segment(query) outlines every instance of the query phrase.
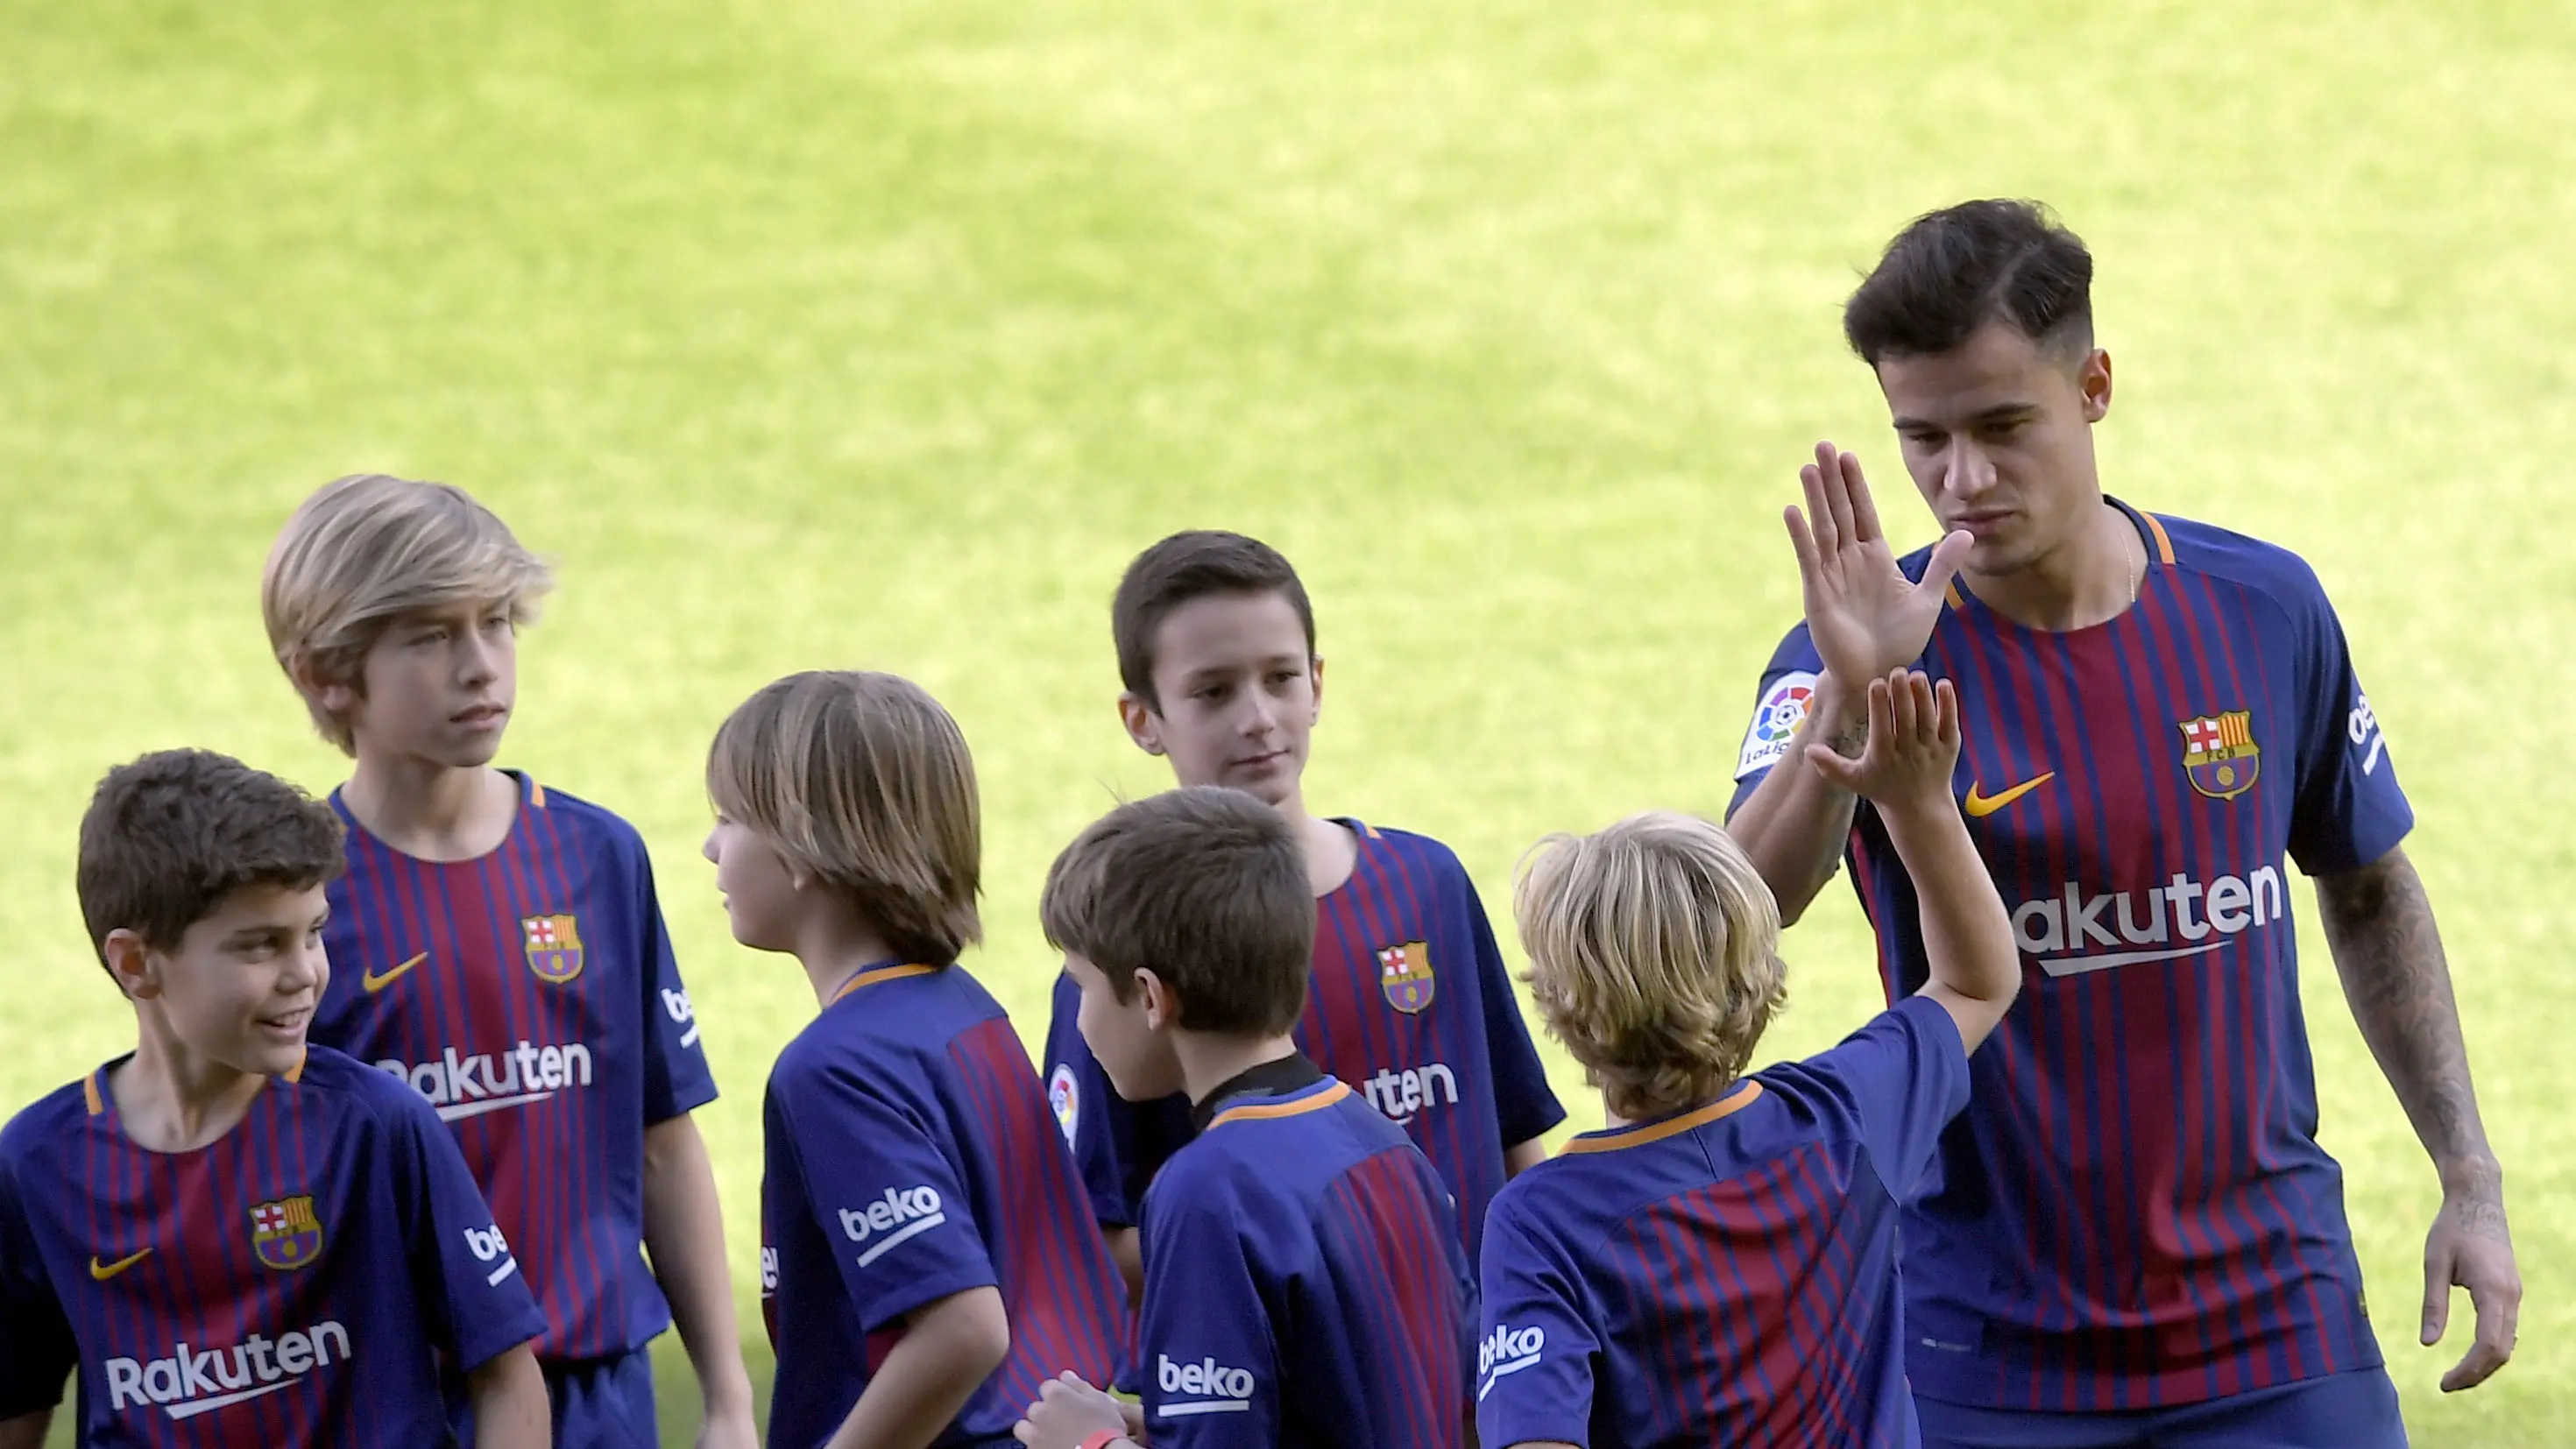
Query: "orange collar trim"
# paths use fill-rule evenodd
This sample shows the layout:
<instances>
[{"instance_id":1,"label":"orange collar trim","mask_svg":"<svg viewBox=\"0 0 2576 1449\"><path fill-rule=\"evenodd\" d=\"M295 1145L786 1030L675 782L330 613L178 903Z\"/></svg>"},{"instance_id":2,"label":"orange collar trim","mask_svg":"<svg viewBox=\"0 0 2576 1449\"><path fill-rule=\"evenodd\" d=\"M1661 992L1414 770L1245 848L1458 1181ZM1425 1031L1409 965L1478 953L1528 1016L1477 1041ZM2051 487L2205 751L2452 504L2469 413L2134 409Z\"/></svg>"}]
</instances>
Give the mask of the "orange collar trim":
<instances>
[{"instance_id":1,"label":"orange collar trim","mask_svg":"<svg viewBox=\"0 0 2576 1449\"><path fill-rule=\"evenodd\" d=\"M1603 1152L1644 1145L1695 1129L1728 1116L1750 1105L1762 1095L1762 1085L1757 1081L1747 1080L1725 1097L1704 1107L1658 1122L1628 1128L1579 1135L1565 1145L1564 1153Z\"/></svg>"},{"instance_id":2,"label":"orange collar trim","mask_svg":"<svg viewBox=\"0 0 2576 1449\"><path fill-rule=\"evenodd\" d=\"M2157 560L2166 565L2174 565L2177 561L2171 540L2161 520L2156 515L2142 511L2137 514L2153 537Z\"/></svg>"},{"instance_id":3,"label":"orange collar trim","mask_svg":"<svg viewBox=\"0 0 2576 1449\"><path fill-rule=\"evenodd\" d=\"M1329 1107L1350 1095L1349 1087L1335 1079L1326 1087L1308 1096L1283 1101L1229 1108L1219 1113L1209 1124L1209 1131L1233 1121L1274 1119L1300 1115Z\"/></svg>"},{"instance_id":4,"label":"orange collar trim","mask_svg":"<svg viewBox=\"0 0 2576 1449\"><path fill-rule=\"evenodd\" d=\"M899 964L865 970L853 977L836 990L827 1005L838 1002L861 988L892 980L935 973L944 968L923 964Z\"/></svg>"},{"instance_id":5,"label":"orange collar trim","mask_svg":"<svg viewBox=\"0 0 2576 1449\"><path fill-rule=\"evenodd\" d=\"M104 1115L109 1097L103 1080L110 1066L102 1065L84 1078L82 1082L87 1112L90 1116ZM295 1065L282 1075L283 1079L291 1084L299 1084L310 1059L309 1050Z\"/></svg>"}]
</instances>

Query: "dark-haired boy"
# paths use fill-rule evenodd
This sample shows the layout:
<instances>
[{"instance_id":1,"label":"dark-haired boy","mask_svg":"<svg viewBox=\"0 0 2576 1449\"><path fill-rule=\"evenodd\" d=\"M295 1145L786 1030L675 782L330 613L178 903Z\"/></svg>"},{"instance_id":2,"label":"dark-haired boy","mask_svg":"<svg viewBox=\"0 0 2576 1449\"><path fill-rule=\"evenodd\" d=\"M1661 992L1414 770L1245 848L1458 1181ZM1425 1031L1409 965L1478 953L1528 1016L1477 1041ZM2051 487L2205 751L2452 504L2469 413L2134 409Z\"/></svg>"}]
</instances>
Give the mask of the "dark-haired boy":
<instances>
[{"instance_id":1,"label":"dark-haired boy","mask_svg":"<svg viewBox=\"0 0 2576 1449\"><path fill-rule=\"evenodd\" d=\"M1112 607L1123 723L1139 748L1168 759L1181 786L1229 786L1273 806L1293 829L1316 917L1309 989L1295 1039L1327 1075L1342 1079L1410 1135L1449 1186L1471 1261L1488 1204L1506 1179L1544 1155L1540 1137L1565 1117L1547 1083L1480 900L1456 854L1429 837L1309 813L1300 783L1323 688L1312 608L1296 571L1274 548L1239 534L1205 531L1174 534L1141 553L1125 571ZM1194 1131L1183 1102L1118 1100L1073 1026L1078 995L1070 978L1057 984L1047 1046L1050 1094L1113 1248L1134 1282L1136 1206L1157 1169Z\"/></svg>"},{"instance_id":2,"label":"dark-haired boy","mask_svg":"<svg viewBox=\"0 0 2576 1449\"><path fill-rule=\"evenodd\" d=\"M2203 523L2144 512L2103 494L2091 435L2113 399L2110 356L2094 343L2085 245L2033 203L1987 199L1932 212L1906 227L1845 307L1845 336L1881 385L1907 468L1945 537L1899 561L1886 541L1856 458L1821 445L1790 528L1806 583L1806 616L1774 654L1744 746L1731 825L1793 922L1848 853L1893 997L1925 980L1914 893L1881 818L1792 747L1857 733L1859 682L1908 666L1956 685L1970 743L1957 782L1971 835L1994 872L2029 968L2028 989L1972 1069L1972 1105L1945 1137L1939 1187L1904 1216L1907 1372L1932 1446L2402 1445L2405 1430L2364 1301L2337 1165L2316 1139L2317 1097L2301 1009L2287 871L2307 872L2355 1015L2434 1160L2446 1196L2426 1244L2425 1342L2439 1338L2453 1282L2472 1289L2477 1342L2442 1387L2473 1386L2507 1360L2520 1285L2429 898L2401 843L2413 820L2334 611L2311 567L2286 550Z\"/></svg>"},{"instance_id":3,"label":"dark-haired boy","mask_svg":"<svg viewBox=\"0 0 2576 1449\"><path fill-rule=\"evenodd\" d=\"M1468 1406L1465 1370L1475 1294L1446 1192L1427 1160L1385 1117L1298 1052L1290 1034L1303 1006L1315 920L1305 858L1280 812L1232 789L1186 788L1120 807L1084 831L1053 864L1041 903L1045 926L1079 992L1076 1023L1117 1091L1133 1100L1182 1093L1197 1135L1165 1164L1144 1199L1143 1414L1134 1420L1101 1391L1068 1378L1051 1384L1015 1433L1039 1449L1097 1449L1120 1443L1352 1449L1426 1449L1464 1444Z\"/></svg>"},{"instance_id":4,"label":"dark-haired boy","mask_svg":"<svg viewBox=\"0 0 2576 1449\"><path fill-rule=\"evenodd\" d=\"M0 1134L0 1447L41 1445L67 1373L78 1366L80 1443L436 1446L451 1442L439 1360L463 1372L482 1443L542 1447L549 1439L545 1386L528 1345L545 1324L456 1147L427 1104L387 1075L304 1040L329 969L321 946L325 884L341 870L341 832L333 812L284 782L216 754L171 750L119 767L102 781L82 825L76 879L95 950L137 1015L137 1049L25 1109Z\"/></svg>"}]
</instances>

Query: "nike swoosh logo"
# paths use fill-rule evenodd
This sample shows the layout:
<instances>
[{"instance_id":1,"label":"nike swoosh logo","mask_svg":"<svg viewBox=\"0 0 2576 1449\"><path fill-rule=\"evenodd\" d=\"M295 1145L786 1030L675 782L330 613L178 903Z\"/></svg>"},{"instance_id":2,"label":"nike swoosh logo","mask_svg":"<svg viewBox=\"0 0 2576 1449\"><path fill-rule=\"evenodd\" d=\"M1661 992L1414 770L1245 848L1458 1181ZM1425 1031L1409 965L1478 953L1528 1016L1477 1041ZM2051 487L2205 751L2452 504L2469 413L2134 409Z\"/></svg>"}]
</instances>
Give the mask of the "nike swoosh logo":
<instances>
[{"instance_id":1,"label":"nike swoosh logo","mask_svg":"<svg viewBox=\"0 0 2576 1449\"><path fill-rule=\"evenodd\" d=\"M1974 783L1962 802L1963 813L1972 818L1984 817L2000 811L2028 793L2054 779L2053 770L2011 787L1993 796L1984 796Z\"/></svg>"},{"instance_id":2,"label":"nike swoosh logo","mask_svg":"<svg viewBox=\"0 0 2576 1449\"><path fill-rule=\"evenodd\" d=\"M429 953L423 952L408 959L381 975L370 972L362 973L361 984L365 991L372 993L379 991L426 960Z\"/></svg>"},{"instance_id":3,"label":"nike swoosh logo","mask_svg":"<svg viewBox=\"0 0 2576 1449\"><path fill-rule=\"evenodd\" d=\"M90 1260L89 1273L95 1281L104 1282L127 1270L154 1251L148 1247L113 1263L102 1265L94 1255Z\"/></svg>"}]
</instances>

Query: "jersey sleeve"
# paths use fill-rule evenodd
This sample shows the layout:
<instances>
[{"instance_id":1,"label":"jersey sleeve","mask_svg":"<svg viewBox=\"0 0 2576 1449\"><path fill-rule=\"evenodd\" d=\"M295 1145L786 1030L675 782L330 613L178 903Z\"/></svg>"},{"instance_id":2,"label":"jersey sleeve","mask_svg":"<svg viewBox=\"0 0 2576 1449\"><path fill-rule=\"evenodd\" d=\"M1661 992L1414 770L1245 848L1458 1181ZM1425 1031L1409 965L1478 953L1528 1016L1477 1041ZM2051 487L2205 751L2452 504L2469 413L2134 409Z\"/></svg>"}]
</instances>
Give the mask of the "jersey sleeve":
<instances>
[{"instance_id":1,"label":"jersey sleeve","mask_svg":"<svg viewBox=\"0 0 2576 1449\"><path fill-rule=\"evenodd\" d=\"M2300 619L2301 730L2296 753L2298 780L2289 833L2289 853L2304 872L2314 876L2354 869L2377 859L2401 841L2413 824L2412 810L2399 784L2378 721L2358 681L2342 627L2320 584L2308 575Z\"/></svg>"},{"instance_id":2,"label":"jersey sleeve","mask_svg":"<svg viewBox=\"0 0 2576 1449\"><path fill-rule=\"evenodd\" d=\"M1136 1158L1136 1109L1117 1094L1078 1030L1079 988L1069 977L1060 974L1053 994L1046 1046L1048 1098L1077 1166L1096 1219L1106 1226L1124 1227L1138 1224L1143 1193L1141 1175L1131 1170Z\"/></svg>"},{"instance_id":3,"label":"jersey sleeve","mask_svg":"<svg viewBox=\"0 0 2576 1449\"><path fill-rule=\"evenodd\" d=\"M961 1177L931 1123L918 1108L836 1067L782 1071L776 1103L804 1172L805 1206L834 1253L845 1291L867 1333L896 1324L905 1314L958 1292L999 1284Z\"/></svg>"},{"instance_id":4,"label":"jersey sleeve","mask_svg":"<svg viewBox=\"0 0 2576 1449\"><path fill-rule=\"evenodd\" d=\"M1145 1228L1146 1287L1138 1370L1152 1449L1230 1449L1277 1445L1281 1435L1281 1357L1261 1284L1231 1202L1198 1194L1179 1195L1159 1184Z\"/></svg>"},{"instance_id":5,"label":"jersey sleeve","mask_svg":"<svg viewBox=\"0 0 2576 1449\"><path fill-rule=\"evenodd\" d=\"M1737 785L1726 812L1731 816L1789 750L1791 740L1808 711L1824 668L1803 620L1790 629L1766 666L1756 693L1754 711L1743 736L1733 776Z\"/></svg>"},{"instance_id":6,"label":"jersey sleeve","mask_svg":"<svg viewBox=\"0 0 2576 1449\"><path fill-rule=\"evenodd\" d=\"M1588 1443L1595 1387L1593 1361L1599 1347L1579 1280L1567 1264L1541 1246L1524 1220L1525 1195L1500 1198L1489 1215L1482 1243L1480 1335L1475 1354L1476 1419L1480 1443L1499 1449L1528 1442Z\"/></svg>"},{"instance_id":7,"label":"jersey sleeve","mask_svg":"<svg viewBox=\"0 0 2576 1449\"><path fill-rule=\"evenodd\" d=\"M1968 1059L1954 1018L1936 1000L1917 994L1902 1000L1825 1053L1800 1064L1809 1075L1842 1096L1857 1120L1861 1140L1882 1182L1899 1202L1912 1201L1926 1186L1925 1179L1935 1161L1942 1132L1967 1104L1969 1093Z\"/></svg>"},{"instance_id":8,"label":"jersey sleeve","mask_svg":"<svg viewBox=\"0 0 2576 1449\"><path fill-rule=\"evenodd\" d=\"M375 1116L391 1136L389 1158L399 1201L408 1213L404 1246L424 1318L422 1326L443 1357L468 1373L541 1334L548 1325L452 1134L426 1103L408 1089L376 1098Z\"/></svg>"},{"instance_id":9,"label":"jersey sleeve","mask_svg":"<svg viewBox=\"0 0 2576 1449\"><path fill-rule=\"evenodd\" d=\"M1496 1117L1503 1148L1508 1149L1538 1137L1565 1121L1566 1112L1552 1091L1521 1012L1494 931L1471 882L1459 868L1459 886L1463 890L1476 960Z\"/></svg>"},{"instance_id":10,"label":"jersey sleeve","mask_svg":"<svg viewBox=\"0 0 2576 1449\"><path fill-rule=\"evenodd\" d=\"M20 1164L12 1158L0 1155L0 1421L57 1406L79 1355L74 1335L42 1262L20 1180Z\"/></svg>"},{"instance_id":11,"label":"jersey sleeve","mask_svg":"<svg viewBox=\"0 0 2576 1449\"><path fill-rule=\"evenodd\" d=\"M637 903L644 957L644 1117L648 1126L682 1115L714 1100L718 1094L704 1052L692 1002L680 974L649 861L639 841L634 845Z\"/></svg>"}]
</instances>

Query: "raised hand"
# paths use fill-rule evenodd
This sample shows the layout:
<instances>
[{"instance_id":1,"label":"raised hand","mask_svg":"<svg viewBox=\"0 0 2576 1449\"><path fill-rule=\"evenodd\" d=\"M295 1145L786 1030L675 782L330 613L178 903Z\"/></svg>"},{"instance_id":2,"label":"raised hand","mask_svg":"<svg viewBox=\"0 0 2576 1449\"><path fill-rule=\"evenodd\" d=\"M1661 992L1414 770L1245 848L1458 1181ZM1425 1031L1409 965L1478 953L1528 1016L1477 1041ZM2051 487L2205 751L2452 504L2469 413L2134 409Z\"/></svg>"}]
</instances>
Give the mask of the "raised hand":
<instances>
[{"instance_id":1,"label":"raised hand","mask_svg":"<svg viewBox=\"0 0 2576 1449\"><path fill-rule=\"evenodd\" d=\"M1824 744L1809 744L1805 751L1810 764L1830 782L1870 799L1882 808L1912 806L1954 811L1950 785L1960 750L1960 724L1957 694L1948 679L1934 685L1923 673L1898 669L1868 682L1866 700L1868 731L1861 757L1849 760Z\"/></svg>"},{"instance_id":2,"label":"raised hand","mask_svg":"<svg viewBox=\"0 0 2576 1449\"><path fill-rule=\"evenodd\" d=\"M1805 616L1816 648L1828 671L1852 688L1919 659L1938 619L1945 589L1963 562L1974 537L1965 531L1953 532L1936 545L1921 582L1905 579L1885 538L1857 457L1820 441L1815 462L1800 469L1807 509L1791 506L1783 512L1802 577Z\"/></svg>"}]
</instances>

